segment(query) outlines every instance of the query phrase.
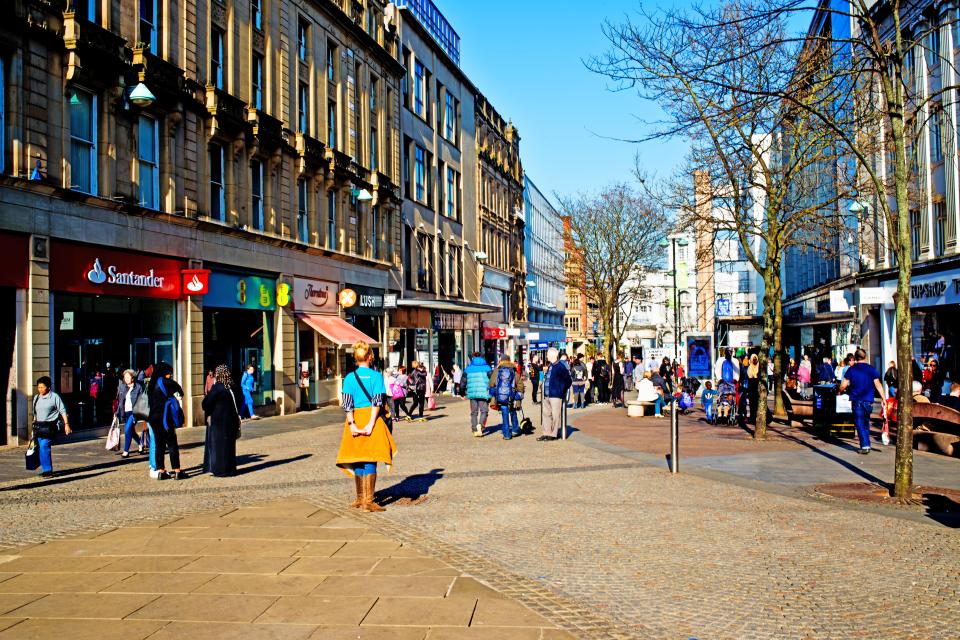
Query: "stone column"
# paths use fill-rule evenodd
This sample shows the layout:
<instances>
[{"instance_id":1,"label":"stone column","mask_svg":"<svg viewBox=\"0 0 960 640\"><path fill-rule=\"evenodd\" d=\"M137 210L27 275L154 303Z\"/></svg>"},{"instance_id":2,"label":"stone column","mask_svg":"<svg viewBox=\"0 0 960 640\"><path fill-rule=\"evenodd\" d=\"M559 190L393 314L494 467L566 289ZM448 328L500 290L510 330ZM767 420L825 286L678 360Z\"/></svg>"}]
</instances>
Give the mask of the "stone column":
<instances>
[{"instance_id":1,"label":"stone column","mask_svg":"<svg viewBox=\"0 0 960 640\"><path fill-rule=\"evenodd\" d=\"M51 330L52 324L49 285L49 237L34 235L30 239L29 289L27 293L26 318L27 327L26 338L27 363L22 372L22 387L27 405L28 420L18 426L18 437L26 441L30 436L27 425L32 422L32 403L34 392L34 383L39 377L48 375L54 378L51 360ZM53 379L54 390L59 390L59 379Z\"/></svg>"}]
</instances>

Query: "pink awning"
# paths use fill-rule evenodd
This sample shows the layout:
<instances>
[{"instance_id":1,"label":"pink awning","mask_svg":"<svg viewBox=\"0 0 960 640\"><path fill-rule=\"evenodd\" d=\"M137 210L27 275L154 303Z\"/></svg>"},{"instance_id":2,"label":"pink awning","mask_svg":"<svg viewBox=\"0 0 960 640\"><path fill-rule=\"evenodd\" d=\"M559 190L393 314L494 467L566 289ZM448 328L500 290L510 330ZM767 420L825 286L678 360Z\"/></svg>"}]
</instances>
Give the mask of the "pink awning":
<instances>
[{"instance_id":1,"label":"pink awning","mask_svg":"<svg viewBox=\"0 0 960 640\"><path fill-rule=\"evenodd\" d=\"M299 319L332 342L340 346L347 346L362 341L375 346L379 342L371 338L338 316L328 315L296 314Z\"/></svg>"}]
</instances>

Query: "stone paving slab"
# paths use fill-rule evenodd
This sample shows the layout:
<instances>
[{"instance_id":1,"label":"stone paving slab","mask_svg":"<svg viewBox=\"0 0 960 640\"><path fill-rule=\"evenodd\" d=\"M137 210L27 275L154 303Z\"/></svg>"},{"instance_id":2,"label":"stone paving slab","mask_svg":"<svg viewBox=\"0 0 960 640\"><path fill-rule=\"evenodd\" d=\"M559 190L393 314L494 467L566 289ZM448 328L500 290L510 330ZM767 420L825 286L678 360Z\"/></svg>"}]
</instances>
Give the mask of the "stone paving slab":
<instances>
[{"instance_id":1,"label":"stone paving slab","mask_svg":"<svg viewBox=\"0 0 960 640\"><path fill-rule=\"evenodd\" d=\"M485 637L472 632L472 627L493 628L491 638L542 637L542 631L560 632L553 623L442 562L370 528L377 516L343 517L305 500L286 499L232 511L175 518L159 527L124 527L12 549L0 559L0 639L149 638L271 639L344 638L427 638L434 628L445 628L447 638ZM185 547L191 555L125 556L135 544L151 553L157 548ZM281 548L282 558L261 553L263 546ZM69 573L51 560L76 563ZM347 554L330 558L332 552L353 544ZM306 545L331 545L321 557L319 548L305 549ZM231 545L232 555L223 555L221 545ZM514 634L512 627L522 627L527 635ZM226 522L244 522L243 527L229 526ZM272 523L264 527L257 526L257 519ZM302 526L310 518L315 526Z\"/></svg>"}]
</instances>

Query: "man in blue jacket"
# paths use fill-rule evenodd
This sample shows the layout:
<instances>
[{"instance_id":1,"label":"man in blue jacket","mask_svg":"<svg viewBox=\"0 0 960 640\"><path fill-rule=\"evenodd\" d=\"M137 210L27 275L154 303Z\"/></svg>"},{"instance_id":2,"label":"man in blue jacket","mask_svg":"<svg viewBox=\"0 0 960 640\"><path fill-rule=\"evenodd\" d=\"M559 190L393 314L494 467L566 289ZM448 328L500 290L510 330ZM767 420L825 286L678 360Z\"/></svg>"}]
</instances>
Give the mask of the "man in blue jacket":
<instances>
[{"instance_id":1,"label":"man in blue jacket","mask_svg":"<svg viewBox=\"0 0 960 640\"><path fill-rule=\"evenodd\" d=\"M542 404L543 414L542 434L537 441L548 441L557 440L562 419L563 406L566 400L567 393L572 383L570 372L564 364L558 362L559 354L557 348L550 348L547 354L549 365L545 373Z\"/></svg>"},{"instance_id":2,"label":"man in blue jacket","mask_svg":"<svg viewBox=\"0 0 960 640\"><path fill-rule=\"evenodd\" d=\"M476 351L470 363L464 370L467 388L466 395L470 402L471 412L471 431L475 437L483 437L483 426L486 422L488 413L490 396L488 382L492 369L483 358L480 353Z\"/></svg>"}]
</instances>

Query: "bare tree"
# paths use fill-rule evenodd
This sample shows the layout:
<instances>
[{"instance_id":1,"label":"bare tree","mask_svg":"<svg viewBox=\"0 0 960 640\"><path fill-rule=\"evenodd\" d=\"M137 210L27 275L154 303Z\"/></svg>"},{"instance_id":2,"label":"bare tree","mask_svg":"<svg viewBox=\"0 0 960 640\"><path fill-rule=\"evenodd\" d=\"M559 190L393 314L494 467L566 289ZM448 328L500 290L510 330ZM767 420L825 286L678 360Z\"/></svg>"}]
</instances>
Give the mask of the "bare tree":
<instances>
[{"instance_id":1,"label":"bare tree","mask_svg":"<svg viewBox=\"0 0 960 640\"><path fill-rule=\"evenodd\" d=\"M669 230L670 222L665 214L649 200L639 195L635 189L625 184L609 186L598 194L559 198L561 211L568 219L571 249L566 265L568 285L581 291L599 319L604 339L603 354L611 360L626 328L616 323L619 309L643 297L646 293L640 285L642 270L654 267L662 256L657 244Z\"/></svg>"},{"instance_id":2,"label":"bare tree","mask_svg":"<svg viewBox=\"0 0 960 640\"><path fill-rule=\"evenodd\" d=\"M762 348L760 352L759 402L755 438L764 440L768 421L766 376L768 351L782 354L782 261L788 247L805 245L815 236L821 239L825 227L836 226L840 196L835 180L823 179L843 169L829 127L778 97L793 83L800 46L790 43L782 17L764 23L742 19L752 11L750 5L734 0L715 10L665 11L621 24L606 24L605 31L612 48L607 55L593 60L589 66L625 87L635 88L642 98L655 101L666 116L645 139L688 138L693 146L686 171L667 193L666 201L678 209L681 226L709 232L711 241L697 250L713 252L718 232L739 243L746 260L764 281ZM810 104L829 99L833 89L827 79L805 83L803 99ZM782 397L782 356L774 359L776 409L784 416Z\"/></svg>"}]
</instances>

